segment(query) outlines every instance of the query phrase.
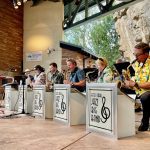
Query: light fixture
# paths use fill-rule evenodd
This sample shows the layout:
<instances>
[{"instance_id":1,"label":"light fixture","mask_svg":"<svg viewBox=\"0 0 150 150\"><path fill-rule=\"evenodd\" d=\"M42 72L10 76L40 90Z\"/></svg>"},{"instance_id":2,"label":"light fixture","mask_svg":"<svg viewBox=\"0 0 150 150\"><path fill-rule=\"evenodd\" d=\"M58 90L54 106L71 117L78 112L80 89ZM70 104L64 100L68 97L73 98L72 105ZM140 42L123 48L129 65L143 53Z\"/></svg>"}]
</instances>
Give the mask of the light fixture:
<instances>
[{"instance_id":1,"label":"light fixture","mask_svg":"<svg viewBox=\"0 0 150 150\"><path fill-rule=\"evenodd\" d=\"M27 0L13 0L13 4L15 9L18 9L20 5L21 7L21 4L27 2Z\"/></svg>"},{"instance_id":2,"label":"light fixture","mask_svg":"<svg viewBox=\"0 0 150 150\"><path fill-rule=\"evenodd\" d=\"M18 9L17 1L15 0L13 0L13 4L15 9Z\"/></svg>"},{"instance_id":3,"label":"light fixture","mask_svg":"<svg viewBox=\"0 0 150 150\"><path fill-rule=\"evenodd\" d=\"M55 51L55 49L50 47L46 50L47 55L48 54L50 54Z\"/></svg>"},{"instance_id":4,"label":"light fixture","mask_svg":"<svg viewBox=\"0 0 150 150\"><path fill-rule=\"evenodd\" d=\"M17 0L17 5L20 6L21 4L21 0Z\"/></svg>"}]
</instances>

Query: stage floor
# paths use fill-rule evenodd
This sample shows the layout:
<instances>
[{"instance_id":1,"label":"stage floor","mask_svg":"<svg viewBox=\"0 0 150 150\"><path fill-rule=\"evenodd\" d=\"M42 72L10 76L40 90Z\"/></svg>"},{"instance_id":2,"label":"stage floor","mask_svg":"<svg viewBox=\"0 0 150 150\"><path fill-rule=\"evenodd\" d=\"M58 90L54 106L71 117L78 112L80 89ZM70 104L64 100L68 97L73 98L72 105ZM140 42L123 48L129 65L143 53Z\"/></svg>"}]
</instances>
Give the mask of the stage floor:
<instances>
[{"instance_id":1,"label":"stage floor","mask_svg":"<svg viewBox=\"0 0 150 150\"><path fill-rule=\"evenodd\" d=\"M48 120L36 119L29 116L21 116L21 117L9 119L0 119L0 150L64 150L119 150L150 150L150 131L144 132L137 132L136 136L124 138L118 140L114 140L106 137L102 137L101 135L94 133L90 133L86 132L85 127L85 125L79 126L73 126L69 127L64 125L59 124L58 122L54 122L53 120ZM136 113L136 130L138 128L142 114L140 113ZM11 113L5 111L5 115ZM1 117L4 114L0 114Z\"/></svg>"}]
</instances>

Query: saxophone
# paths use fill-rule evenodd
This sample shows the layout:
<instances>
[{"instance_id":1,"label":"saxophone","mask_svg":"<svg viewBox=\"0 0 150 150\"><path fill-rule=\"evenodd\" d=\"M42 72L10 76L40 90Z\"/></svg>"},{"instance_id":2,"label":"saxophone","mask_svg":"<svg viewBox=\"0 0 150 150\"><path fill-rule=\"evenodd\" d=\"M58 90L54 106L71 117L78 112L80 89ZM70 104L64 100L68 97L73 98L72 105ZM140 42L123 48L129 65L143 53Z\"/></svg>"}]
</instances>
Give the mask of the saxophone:
<instances>
[{"instance_id":1,"label":"saxophone","mask_svg":"<svg viewBox=\"0 0 150 150\"><path fill-rule=\"evenodd\" d=\"M130 64L125 71L125 69L122 70L122 74L120 82L119 80L117 85L118 87L119 88L126 86L125 85L125 80L130 80L131 76L130 69L130 67L138 60L136 59L131 62L133 63L130 63ZM138 85L137 82L133 88L130 89L132 89L136 91L137 91L141 90Z\"/></svg>"},{"instance_id":2,"label":"saxophone","mask_svg":"<svg viewBox=\"0 0 150 150\"><path fill-rule=\"evenodd\" d=\"M71 80L69 78L71 73L69 69L65 70L66 69L62 70L62 74L64 75L64 80L69 80L67 81Z\"/></svg>"},{"instance_id":3,"label":"saxophone","mask_svg":"<svg viewBox=\"0 0 150 150\"><path fill-rule=\"evenodd\" d=\"M88 83L95 82L96 78L97 80L98 74L98 69L95 69L95 70L87 72L85 75L86 76L86 80Z\"/></svg>"}]
</instances>

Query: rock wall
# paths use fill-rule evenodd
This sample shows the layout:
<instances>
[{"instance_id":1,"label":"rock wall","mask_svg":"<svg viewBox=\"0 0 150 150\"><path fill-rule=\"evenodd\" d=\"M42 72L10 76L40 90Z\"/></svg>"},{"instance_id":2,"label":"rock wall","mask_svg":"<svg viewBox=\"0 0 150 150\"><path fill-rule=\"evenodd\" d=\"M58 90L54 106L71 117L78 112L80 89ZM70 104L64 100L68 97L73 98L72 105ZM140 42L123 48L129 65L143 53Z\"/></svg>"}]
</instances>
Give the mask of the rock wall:
<instances>
[{"instance_id":1,"label":"rock wall","mask_svg":"<svg viewBox=\"0 0 150 150\"><path fill-rule=\"evenodd\" d=\"M123 52L125 57L129 57L131 61L132 60L134 59L133 53L132 51L134 47L137 43L142 42L150 43L150 1L148 0L143 0L143 1L133 5L120 11L115 13L114 15L116 30L120 38L119 39L120 51L122 51Z\"/></svg>"}]
</instances>

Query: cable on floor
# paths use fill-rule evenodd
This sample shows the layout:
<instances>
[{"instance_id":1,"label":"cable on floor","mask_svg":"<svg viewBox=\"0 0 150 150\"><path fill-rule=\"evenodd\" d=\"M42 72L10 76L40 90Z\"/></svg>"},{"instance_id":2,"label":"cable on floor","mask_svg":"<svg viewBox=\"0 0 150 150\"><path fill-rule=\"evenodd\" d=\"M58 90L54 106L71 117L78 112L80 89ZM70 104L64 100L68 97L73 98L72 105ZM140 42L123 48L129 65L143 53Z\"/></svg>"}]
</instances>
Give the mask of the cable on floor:
<instances>
[{"instance_id":1,"label":"cable on floor","mask_svg":"<svg viewBox=\"0 0 150 150\"><path fill-rule=\"evenodd\" d=\"M59 150L63 150L77 142L91 133L92 132L88 132L88 133L82 136L76 140L64 147Z\"/></svg>"}]
</instances>

